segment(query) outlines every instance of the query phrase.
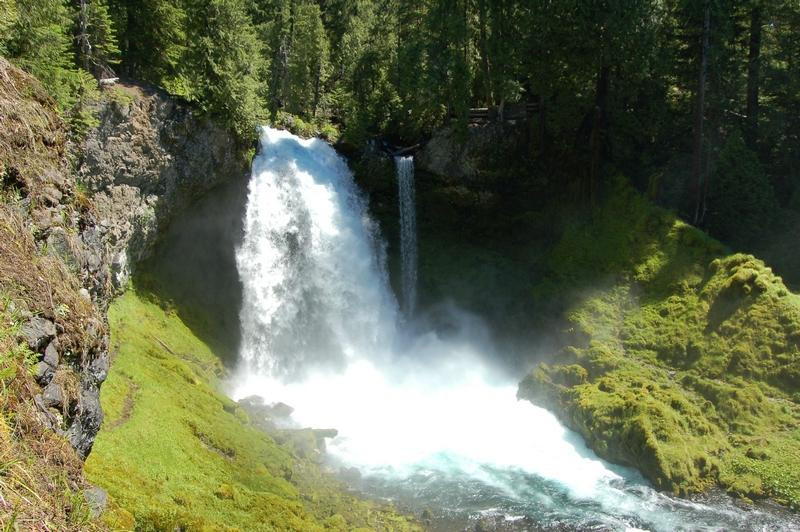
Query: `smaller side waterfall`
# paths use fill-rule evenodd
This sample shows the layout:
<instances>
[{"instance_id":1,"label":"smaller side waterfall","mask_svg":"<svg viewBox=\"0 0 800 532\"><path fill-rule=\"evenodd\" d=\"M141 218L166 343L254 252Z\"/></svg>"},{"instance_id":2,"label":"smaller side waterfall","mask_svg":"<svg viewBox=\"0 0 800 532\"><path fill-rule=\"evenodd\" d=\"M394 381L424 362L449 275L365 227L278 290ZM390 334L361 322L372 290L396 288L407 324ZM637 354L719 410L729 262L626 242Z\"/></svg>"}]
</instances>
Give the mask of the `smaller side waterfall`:
<instances>
[{"instance_id":1,"label":"smaller side waterfall","mask_svg":"<svg viewBox=\"0 0 800 532\"><path fill-rule=\"evenodd\" d=\"M397 156L395 159L397 175L399 204L401 271L401 305L403 312L406 316L412 316L416 305L417 265L417 237L415 203L414 172L414 160L412 156Z\"/></svg>"}]
</instances>

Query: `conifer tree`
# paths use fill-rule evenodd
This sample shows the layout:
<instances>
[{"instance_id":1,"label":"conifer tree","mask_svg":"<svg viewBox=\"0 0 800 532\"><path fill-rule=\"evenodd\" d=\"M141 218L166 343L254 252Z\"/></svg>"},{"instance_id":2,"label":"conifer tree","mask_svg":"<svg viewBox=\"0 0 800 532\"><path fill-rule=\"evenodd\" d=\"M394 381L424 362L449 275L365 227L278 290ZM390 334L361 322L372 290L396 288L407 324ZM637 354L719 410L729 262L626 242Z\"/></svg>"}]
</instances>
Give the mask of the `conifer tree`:
<instances>
[{"instance_id":1,"label":"conifer tree","mask_svg":"<svg viewBox=\"0 0 800 532\"><path fill-rule=\"evenodd\" d=\"M319 7L315 2L305 1L299 3L295 8L292 24L293 28L287 67L288 80L284 87L283 99L289 112L303 116L312 117L316 115L320 102L322 90L329 72L329 55L328 42Z\"/></svg>"},{"instance_id":2,"label":"conifer tree","mask_svg":"<svg viewBox=\"0 0 800 532\"><path fill-rule=\"evenodd\" d=\"M187 90L178 74L179 65L183 59L186 48L186 14L183 1L161 0L107 0L110 14L116 28L121 57L120 71L123 75L150 82L163 87L174 94L185 95Z\"/></svg>"},{"instance_id":3,"label":"conifer tree","mask_svg":"<svg viewBox=\"0 0 800 532\"><path fill-rule=\"evenodd\" d=\"M183 76L187 81L187 95L189 99L198 102L202 109L232 127L241 138L254 137L254 128L258 121L265 117L265 109L259 94L259 81L264 64L261 45L243 0L187 0L188 26L189 43L186 58L181 70Z\"/></svg>"},{"instance_id":4,"label":"conifer tree","mask_svg":"<svg viewBox=\"0 0 800 532\"><path fill-rule=\"evenodd\" d=\"M75 37L79 59L79 64L86 70L91 72L97 77L113 77L112 65L118 62L120 51L107 0L77 0L77 27Z\"/></svg>"},{"instance_id":5,"label":"conifer tree","mask_svg":"<svg viewBox=\"0 0 800 532\"><path fill-rule=\"evenodd\" d=\"M62 0L16 0L17 16L15 23L9 29L10 38L6 43L7 53L15 62L38 78L58 102L62 110L71 109L75 102L74 87L78 80L75 75L71 31L73 19L70 8Z\"/></svg>"}]
</instances>

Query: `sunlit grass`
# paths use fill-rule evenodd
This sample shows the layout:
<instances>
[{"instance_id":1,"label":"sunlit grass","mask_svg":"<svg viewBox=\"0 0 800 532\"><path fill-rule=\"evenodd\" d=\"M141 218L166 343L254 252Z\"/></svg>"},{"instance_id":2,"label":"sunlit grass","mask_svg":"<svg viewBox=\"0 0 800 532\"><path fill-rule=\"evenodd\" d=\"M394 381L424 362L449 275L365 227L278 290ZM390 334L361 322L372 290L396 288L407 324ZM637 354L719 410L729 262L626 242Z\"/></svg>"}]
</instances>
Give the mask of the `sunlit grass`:
<instances>
[{"instance_id":1,"label":"sunlit grass","mask_svg":"<svg viewBox=\"0 0 800 532\"><path fill-rule=\"evenodd\" d=\"M112 369L100 395L106 418L85 468L89 479L108 490L116 505L106 518L114 528L135 525L137 529L246 530L348 530L359 527L387 530L407 530L412 526L391 510L344 494L340 486L313 465L298 458L249 423L246 413L218 390L223 369L217 357L172 313L130 291L112 305L109 316L112 333Z\"/></svg>"}]
</instances>

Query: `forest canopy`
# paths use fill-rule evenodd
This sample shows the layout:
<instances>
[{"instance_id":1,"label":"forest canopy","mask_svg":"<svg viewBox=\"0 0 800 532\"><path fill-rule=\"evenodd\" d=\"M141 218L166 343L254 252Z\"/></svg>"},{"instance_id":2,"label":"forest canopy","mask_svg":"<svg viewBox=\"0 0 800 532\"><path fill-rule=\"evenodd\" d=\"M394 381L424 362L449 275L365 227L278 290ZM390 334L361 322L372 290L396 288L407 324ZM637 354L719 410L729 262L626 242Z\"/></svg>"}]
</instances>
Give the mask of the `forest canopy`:
<instances>
[{"instance_id":1,"label":"forest canopy","mask_svg":"<svg viewBox=\"0 0 800 532\"><path fill-rule=\"evenodd\" d=\"M548 191L592 204L610 175L625 174L639 189L737 248L763 244L763 227L794 228L800 218L800 69L800 2L796 0L41 0L0 0L0 52L37 76L53 94L63 115L80 131L93 123L85 104L97 95L96 79L117 77L145 81L194 103L205 114L231 127L245 143L254 137L255 125L266 122L358 146L371 137L384 137L397 144L411 145L429 136L434 129L452 122L465 129L471 108L491 108L502 121L503 110L522 103L538 111L529 120L530 151L523 155L533 168L547 169Z\"/></svg>"}]
</instances>

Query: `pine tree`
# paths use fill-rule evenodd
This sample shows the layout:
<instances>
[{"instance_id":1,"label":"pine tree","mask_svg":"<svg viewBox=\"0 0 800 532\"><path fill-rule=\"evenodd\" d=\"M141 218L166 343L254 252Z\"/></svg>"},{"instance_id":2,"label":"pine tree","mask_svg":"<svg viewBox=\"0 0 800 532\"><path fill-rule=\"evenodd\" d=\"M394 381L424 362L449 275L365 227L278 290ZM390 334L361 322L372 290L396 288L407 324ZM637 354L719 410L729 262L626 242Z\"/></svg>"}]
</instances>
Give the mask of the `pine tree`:
<instances>
[{"instance_id":1,"label":"pine tree","mask_svg":"<svg viewBox=\"0 0 800 532\"><path fill-rule=\"evenodd\" d=\"M287 66L288 80L284 87L283 98L286 103L286 109L291 113L307 117L315 117L321 98L321 92L329 72L329 54L327 37L323 24L319 7L315 2L305 1L296 6L294 12L293 29Z\"/></svg>"},{"instance_id":2,"label":"pine tree","mask_svg":"<svg viewBox=\"0 0 800 532\"><path fill-rule=\"evenodd\" d=\"M74 91L75 75L71 33L73 18L70 10L62 0L16 0L18 18L10 29L11 38L6 43L7 53L15 62L38 78L53 96L62 110L70 110L75 102Z\"/></svg>"},{"instance_id":3,"label":"pine tree","mask_svg":"<svg viewBox=\"0 0 800 532\"><path fill-rule=\"evenodd\" d=\"M121 73L130 77L150 82L163 87L172 93L182 96L186 94L185 84L178 74L178 69L186 50L186 12L182 1L178 2L167 0L108 0L109 12L117 31L118 41L122 59L120 67Z\"/></svg>"},{"instance_id":4,"label":"pine tree","mask_svg":"<svg viewBox=\"0 0 800 532\"><path fill-rule=\"evenodd\" d=\"M348 61L348 66L343 68L347 87L341 92L347 96L342 98L346 137L353 142L362 142L367 135L394 128L390 124L399 107L398 87L396 74L398 38L396 29L398 25L396 7L393 2L391 10L377 3L360 2L342 40L342 47L347 53L341 58Z\"/></svg>"},{"instance_id":5,"label":"pine tree","mask_svg":"<svg viewBox=\"0 0 800 532\"><path fill-rule=\"evenodd\" d=\"M708 228L714 235L738 246L752 245L774 219L777 209L774 192L755 154L747 147L742 135L738 130L733 130L729 136L720 154L712 180L714 185L707 199L709 205Z\"/></svg>"},{"instance_id":6,"label":"pine tree","mask_svg":"<svg viewBox=\"0 0 800 532\"><path fill-rule=\"evenodd\" d=\"M242 0L187 0L188 22L188 51L181 69L182 75L187 81L187 96L198 103L204 111L227 124L243 139L252 138L255 133L254 128L258 121L265 118L265 108L259 96L259 82L264 64L262 57L262 48L251 19Z\"/></svg>"},{"instance_id":7,"label":"pine tree","mask_svg":"<svg viewBox=\"0 0 800 532\"><path fill-rule=\"evenodd\" d=\"M77 27L75 37L79 59L79 64L99 78L115 76L111 66L119 60L120 50L118 46L115 30L107 1L103 0L77 0Z\"/></svg>"}]
</instances>

